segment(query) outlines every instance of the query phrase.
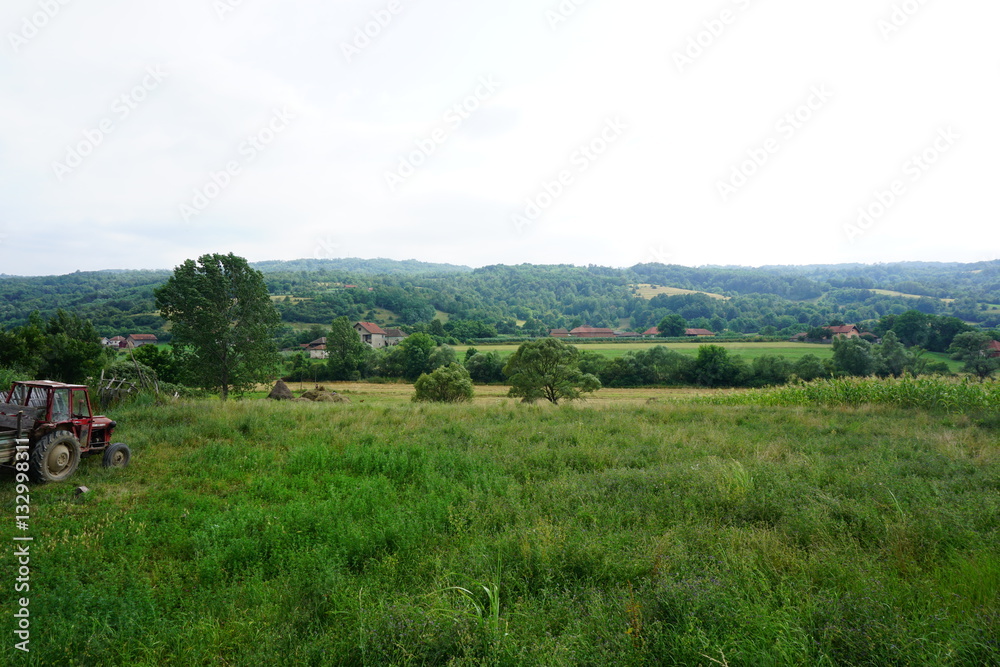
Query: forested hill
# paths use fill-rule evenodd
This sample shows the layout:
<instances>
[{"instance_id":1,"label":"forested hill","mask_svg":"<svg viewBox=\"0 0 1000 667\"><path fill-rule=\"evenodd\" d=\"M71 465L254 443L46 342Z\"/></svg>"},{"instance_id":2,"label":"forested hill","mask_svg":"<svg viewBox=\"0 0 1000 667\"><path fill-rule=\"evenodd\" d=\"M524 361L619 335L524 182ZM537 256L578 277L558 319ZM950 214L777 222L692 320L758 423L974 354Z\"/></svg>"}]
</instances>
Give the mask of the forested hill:
<instances>
[{"instance_id":1,"label":"forested hill","mask_svg":"<svg viewBox=\"0 0 1000 667\"><path fill-rule=\"evenodd\" d=\"M344 259L324 260L257 262L289 331L311 330L313 325L326 326L338 315L390 325L410 325L438 319L470 338L501 334L542 334L550 328L589 325L641 331L658 323L666 314L679 313L692 326L721 331L785 335L837 320L858 324L914 309L989 327L1000 325L1000 261L965 264L906 263L877 265L777 266L761 268L643 264L624 269L595 266L547 265L492 266L477 268L410 261ZM153 289L169 277L169 270L80 272L50 277L0 277L0 328L23 324L34 309L47 316L62 308L91 320L102 334L165 333L164 322L154 310Z\"/></svg>"}]
</instances>

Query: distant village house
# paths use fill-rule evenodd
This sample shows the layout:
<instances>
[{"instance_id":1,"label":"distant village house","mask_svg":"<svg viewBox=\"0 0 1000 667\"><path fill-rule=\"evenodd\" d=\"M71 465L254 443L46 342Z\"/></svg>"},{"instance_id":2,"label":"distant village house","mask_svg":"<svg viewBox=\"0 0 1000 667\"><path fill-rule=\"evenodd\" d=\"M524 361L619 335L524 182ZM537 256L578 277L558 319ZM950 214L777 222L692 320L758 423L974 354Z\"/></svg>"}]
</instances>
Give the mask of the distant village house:
<instances>
[{"instance_id":1,"label":"distant village house","mask_svg":"<svg viewBox=\"0 0 1000 667\"><path fill-rule=\"evenodd\" d=\"M314 359L328 359L327 345L327 337L322 337L301 346L309 353L309 358Z\"/></svg>"},{"instance_id":2,"label":"distant village house","mask_svg":"<svg viewBox=\"0 0 1000 667\"><path fill-rule=\"evenodd\" d=\"M358 333L362 341L375 349L380 349L387 346L386 341L387 332L376 324L368 322L356 322L354 328Z\"/></svg>"},{"instance_id":3,"label":"distant village house","mask_svg":"<svg viewBox=\"0 0 1000 667\"><path fill-rule=\"evenodd\" d=\"M409 335L397 328L384 329L385 333L385 343L387 347L397 345Z\"/></svg>"},{"instance_id":4,"label":"distant village house","mask_svg":"<svg viewBox=\"0 0 1000 667\"><path fill-rule=\"evenodd\" d=\"M111 338L102 338L101 343L106 347L117 349L131 349L147 345L155 345L159 342L156 336L152 334L131 334L126 337L118 336Z\"/></svg>"},{"instance_id":5,"label":"distant village house","mask_svg":"<svg viewBox=\"0 0 1000 667\"><path fill-rule=\"evenodd\" d=\"M850 325L836 326L830 326L822 327L830 333L821 340L827 341L837 337L848 338L859 338L863 332L855 325ZM789 341L796 342L804 342L809 339L807 333L803 332L791 337Z\"/></svg>"}]
</instances>

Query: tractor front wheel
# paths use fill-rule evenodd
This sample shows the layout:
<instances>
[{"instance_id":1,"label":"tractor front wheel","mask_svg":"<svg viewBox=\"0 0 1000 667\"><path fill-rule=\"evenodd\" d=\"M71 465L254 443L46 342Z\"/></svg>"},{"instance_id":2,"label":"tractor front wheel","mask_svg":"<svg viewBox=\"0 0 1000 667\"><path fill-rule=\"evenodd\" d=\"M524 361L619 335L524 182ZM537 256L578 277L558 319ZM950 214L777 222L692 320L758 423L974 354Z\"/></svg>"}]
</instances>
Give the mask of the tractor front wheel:
<instances>
[{"instance_id":1,"label":"tractor front wheel","mask_svg":"<svg viewBox=\"0 0 1000 667\"><path fill-rule=\"evenodd\" d=\"M29 475L35 483L58 482L67 479L74 473L80 462L80 443L72 434L60 431L46 435L36 443L29 457Z\"/></svg>"},{"instance_id":2,"label":"tractor front wheel","mask_svg":"<svg viewBox=\"0 0 1000 667\"><path fill-rule=\"evenodd\" d=\"M123 443L114 443L107 448L104 453L102 463L103 467L108 468L114 467L119 468L123 468L127 466L130 460L130 449Z\"/></svg>"}]
</instances>

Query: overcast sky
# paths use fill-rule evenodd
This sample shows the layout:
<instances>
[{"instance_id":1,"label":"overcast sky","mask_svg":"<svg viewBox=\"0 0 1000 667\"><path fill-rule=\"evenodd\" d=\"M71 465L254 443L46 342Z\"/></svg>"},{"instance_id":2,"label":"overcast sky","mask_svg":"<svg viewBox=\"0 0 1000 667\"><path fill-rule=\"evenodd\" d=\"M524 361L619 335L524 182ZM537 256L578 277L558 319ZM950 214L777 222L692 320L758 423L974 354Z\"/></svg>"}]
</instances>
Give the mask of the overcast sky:
<instances>
[{"instance_id":1,"label":"overcast sky","mask_svg":"<svg viewBox=\"0 0 1000 667\"><path fill-rule=\"evenodd\" d=\"M1000 4L993 0L839 0L723 0L700 2L565 0L389 0L342 2L311 0L3 0L0 23L0 273L31 275L111 268L167 268L207 252L234 252L251 260L378 256L464 264L564 263L627 266L640 262L757 265L914 260L975 261L998 258L997 189L999 136Z\"/></svg>"}]
</instances>

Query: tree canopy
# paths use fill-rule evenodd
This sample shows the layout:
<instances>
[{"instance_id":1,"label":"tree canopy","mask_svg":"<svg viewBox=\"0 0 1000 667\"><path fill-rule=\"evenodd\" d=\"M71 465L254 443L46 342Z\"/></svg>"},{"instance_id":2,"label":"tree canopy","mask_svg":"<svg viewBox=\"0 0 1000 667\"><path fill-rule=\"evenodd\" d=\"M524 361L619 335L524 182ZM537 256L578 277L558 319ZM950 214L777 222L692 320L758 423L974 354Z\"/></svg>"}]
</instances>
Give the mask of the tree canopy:
<instances>
[{"instance_id":1,"label":"tree canopy","mask_svg":"<svg viewBox=\"0 0 1000 667\"><path fill-rule=\"evenodd\" d=\"M950 350L956 358L964 362L963 370L977 376L980 380L984 380L995 372L1000 366L1000 357L993 356L993 352L989 347L992 339L985 332L966 332L955 337Z\"/></svg>"},{"instance_id":2,"label":"tree canopy","mask_svg":"<svg viewBox=\"0 0 1000 667\"><path fill-rule=\"evenodd\" d=\"M511 385L509 395L530 403L542 398L556 404L561 400L574 400L586 393L597 391L601 386L600 380L594 375L582 372L579 368L579 353L577 348L555 338L544 338L522 343L509 360L504 369Z\"/></svg>"},{"instance_id":3,"label":"tree canopy","mask_svg":"<svg viewBox=\"0 0 1000 667\"><path fill-rule=\"evenodd\" d=\"M205 254L196 261L188 260L178 267L164 285L155 291L156 304L161 314L171 322L174 345L190 347L188 373L202 388L219 390L224 401L231 392L240 394L272 378L277 360L277 352L274 338L280 318L272 304L262 275L247 264L246 260L231 253L226 255Z\"/></svg>"},{"instance_id":4,"label":"tree canopy","mask_svg":"<svg viewBox=\"0 0 1000 667\"><path fill-rule=\"evenodd\" d=\"M367 359L371 352L371 348L363 342L351 322L345 315L334 320L327 338L326 348L331 380L356 380L361 378L361 372Z\"/></svg>"}]
</instances>

